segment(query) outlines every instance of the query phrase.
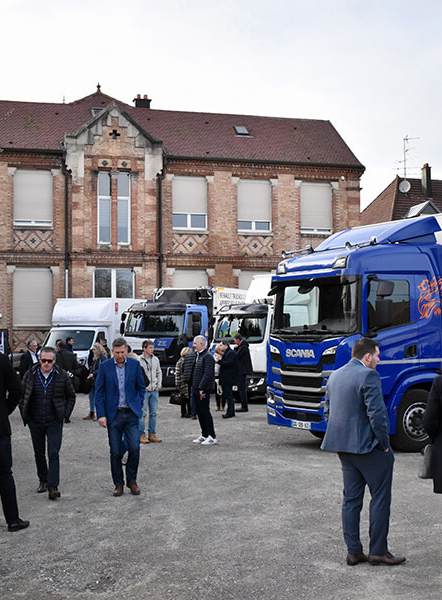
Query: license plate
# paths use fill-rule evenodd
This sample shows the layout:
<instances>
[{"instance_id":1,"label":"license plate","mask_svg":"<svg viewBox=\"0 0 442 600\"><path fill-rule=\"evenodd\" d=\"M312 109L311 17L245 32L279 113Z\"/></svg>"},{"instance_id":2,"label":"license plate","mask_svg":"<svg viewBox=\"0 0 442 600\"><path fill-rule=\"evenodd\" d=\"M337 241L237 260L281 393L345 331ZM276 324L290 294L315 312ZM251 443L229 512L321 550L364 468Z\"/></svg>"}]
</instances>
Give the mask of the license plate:
<instances>
[{"instance_id":1,"label":"license plate","mask_svg":"<svg viewBox=\"0 0 442 600\"><path fill-rule=\"evenodd\" d=\"M311 429L311 422L300 421L296 420L292 420L292 425L294 428L307 429Z\"/></svg>"}]
</instances>

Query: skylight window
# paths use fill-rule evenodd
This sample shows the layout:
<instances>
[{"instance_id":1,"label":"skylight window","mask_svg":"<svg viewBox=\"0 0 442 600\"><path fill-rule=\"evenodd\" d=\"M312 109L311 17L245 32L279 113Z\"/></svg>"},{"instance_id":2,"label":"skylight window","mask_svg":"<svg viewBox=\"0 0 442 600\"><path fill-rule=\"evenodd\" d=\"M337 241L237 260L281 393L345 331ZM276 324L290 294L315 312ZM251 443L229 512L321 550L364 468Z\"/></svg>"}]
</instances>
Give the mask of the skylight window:
<instances>
[{"instance_id":1,"label":"skylight window","mask_svg":"<svg viewBox=\"0 0 442 600\"><path fill-rule=\"evenodd\" d=\"M237 136L249 136L251 135L247 127L245 126L234 126L235 131Z\"/></svg>"},{"instance_id":2,"label":"skylight window","mask_svg":"<svg viewBox=\"0 0 442 600\"><path fill-rule=\"evenodd\" d=\"M103 108L98 108L95 107L91 108L92 117L94 117L100 113L102 109Z\"/></svg>"}]
</instances>

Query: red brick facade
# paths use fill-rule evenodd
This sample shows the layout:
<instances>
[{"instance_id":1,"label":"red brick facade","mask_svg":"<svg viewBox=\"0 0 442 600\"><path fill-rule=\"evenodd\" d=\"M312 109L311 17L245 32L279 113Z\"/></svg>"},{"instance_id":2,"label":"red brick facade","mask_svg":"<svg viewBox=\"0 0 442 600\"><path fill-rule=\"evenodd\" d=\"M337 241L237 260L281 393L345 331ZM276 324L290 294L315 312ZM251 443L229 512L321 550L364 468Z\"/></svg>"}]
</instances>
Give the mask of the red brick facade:
<instances>
[{"instance_id":1,"label":"red brick facade","mask_svg":"<svg viewBox=\"0 0 442 600\"><path fill-rule=\"evenodd\" d=\"M364 168L356 160L350 165L279 164L271 161L209 159L169 156L161 140L153 136L125 114L116 102L111 102L99 119L86 122L73 134L65 134L65 150L43 151L36 149L5 148L0 154L0 282L1 314L0 327L10 329L13 351L21 349L31 336L42 340L44 330L37 328L13 327L13 270L20 266L52 268L53 301L66 295L65 278L67 267L68 295L72 297L93 297L94 268L132 268L135 273L135 297L151 297L154 287L173 284L173 269L203 269L207 271L209 284L237 287L240 270L267 271L275 269L283 251L318 244L324 237L301 235L300 204L300 185L302 181L332 183L333 231L359 224L359 181ZM43 169L51 171L53 176L53 227L40 229L13 226L15 169ZM97 181L99 172L109 172L113 182L118 172L130 173L130 244L117 244L117 207L116 186L112 185L110 244L98 244ZM207 232L173 230L172 225L172 177L181 175L205 177L207 181ZM237 183L242 178L271 181L271 232L237 232ZM65 233L65 216L68 220L67 240Z\"/></svg>"}]
</instances>

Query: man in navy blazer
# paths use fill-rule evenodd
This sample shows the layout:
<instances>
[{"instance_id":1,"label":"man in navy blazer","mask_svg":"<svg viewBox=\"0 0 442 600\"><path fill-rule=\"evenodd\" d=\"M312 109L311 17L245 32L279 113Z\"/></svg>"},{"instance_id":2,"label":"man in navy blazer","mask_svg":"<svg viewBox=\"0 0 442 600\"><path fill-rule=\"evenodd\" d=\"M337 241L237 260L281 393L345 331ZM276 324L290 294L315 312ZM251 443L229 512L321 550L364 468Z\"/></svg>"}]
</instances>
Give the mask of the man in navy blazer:
<instances>
[{"instance_id":1,"label":"man in navy blazer","mask_svg":"<svg viewBox=\"0 0 442 600\"><path fill-rule=\"evenodd\" d=\"M121 451L123 434L127 445L128 453L126 468L126 483L133 495L140 495L140 490L137 483L137 474L139 462L139 439L138 424L141 416L145 390L145 385L140 364L137 360L127 357L128 347L124 338L116 338L112 345L112 351L113 357L100 365L95 387L95 394L96 412L99 424L108 430L112 478L115 486L113 496L122 496L124 488L124 479L121 461L122 457Z\"/></svg>"},{"instance_id":2,"label":"man in navy blazer","mask_svg":"<svg viewBox=\"0 0 442 600\"><path fill-rule=\"evenodd\" d=\"M389 524L394 456L390 446L389 435L389 420L382 394L381 379L375 369L379 361L379 343L369 338L360 338L353 347L352 358L349 363L332 373L327 383L324 416L327 422L327 429L322 445L323 450L337 452L341 462L344 486L344 495L342 509L342 517L344 538L348 549L347 564L353 566L361 562L369 562L374 565L396 565L405 561L405 557L395 556L388 551L387 541ZM370 550L368 558L363 552L359 529L362 505L366 484L371 492L370 513Z\"/></svg>"}]
</instances>

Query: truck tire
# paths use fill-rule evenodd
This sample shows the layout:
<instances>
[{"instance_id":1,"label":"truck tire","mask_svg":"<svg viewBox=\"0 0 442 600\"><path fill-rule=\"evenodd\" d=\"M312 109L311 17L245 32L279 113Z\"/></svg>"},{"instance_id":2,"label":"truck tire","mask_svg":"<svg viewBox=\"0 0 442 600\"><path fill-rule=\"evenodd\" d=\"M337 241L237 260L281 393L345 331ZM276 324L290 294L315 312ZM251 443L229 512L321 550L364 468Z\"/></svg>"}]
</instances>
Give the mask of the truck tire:
<instances>
[{"instance_id":1,"label":"truck tire","mask_svg":"<svg viewBox=\"0 0 442 600\"><path fill-rule=\"evenodd\" d=\"M399 405L397 416L396 434L392 436L392 443L395 448L407 452L418 452L427 444L429 439L422 425L422 421L426 406L428 395L428 391L421 389L412 389L405 393Z\"/></svg>"},{"instance_id":2,"label":"truck tire","mask_svg":"<svg viewBox=\"0 0 442 600\"><path fill-rule=\"evenodd\" d=\"M325 432L321 431L311 430L309 430L310 432L313 436L322 440L324 438Z\"/></svg>"}]
</instances>

